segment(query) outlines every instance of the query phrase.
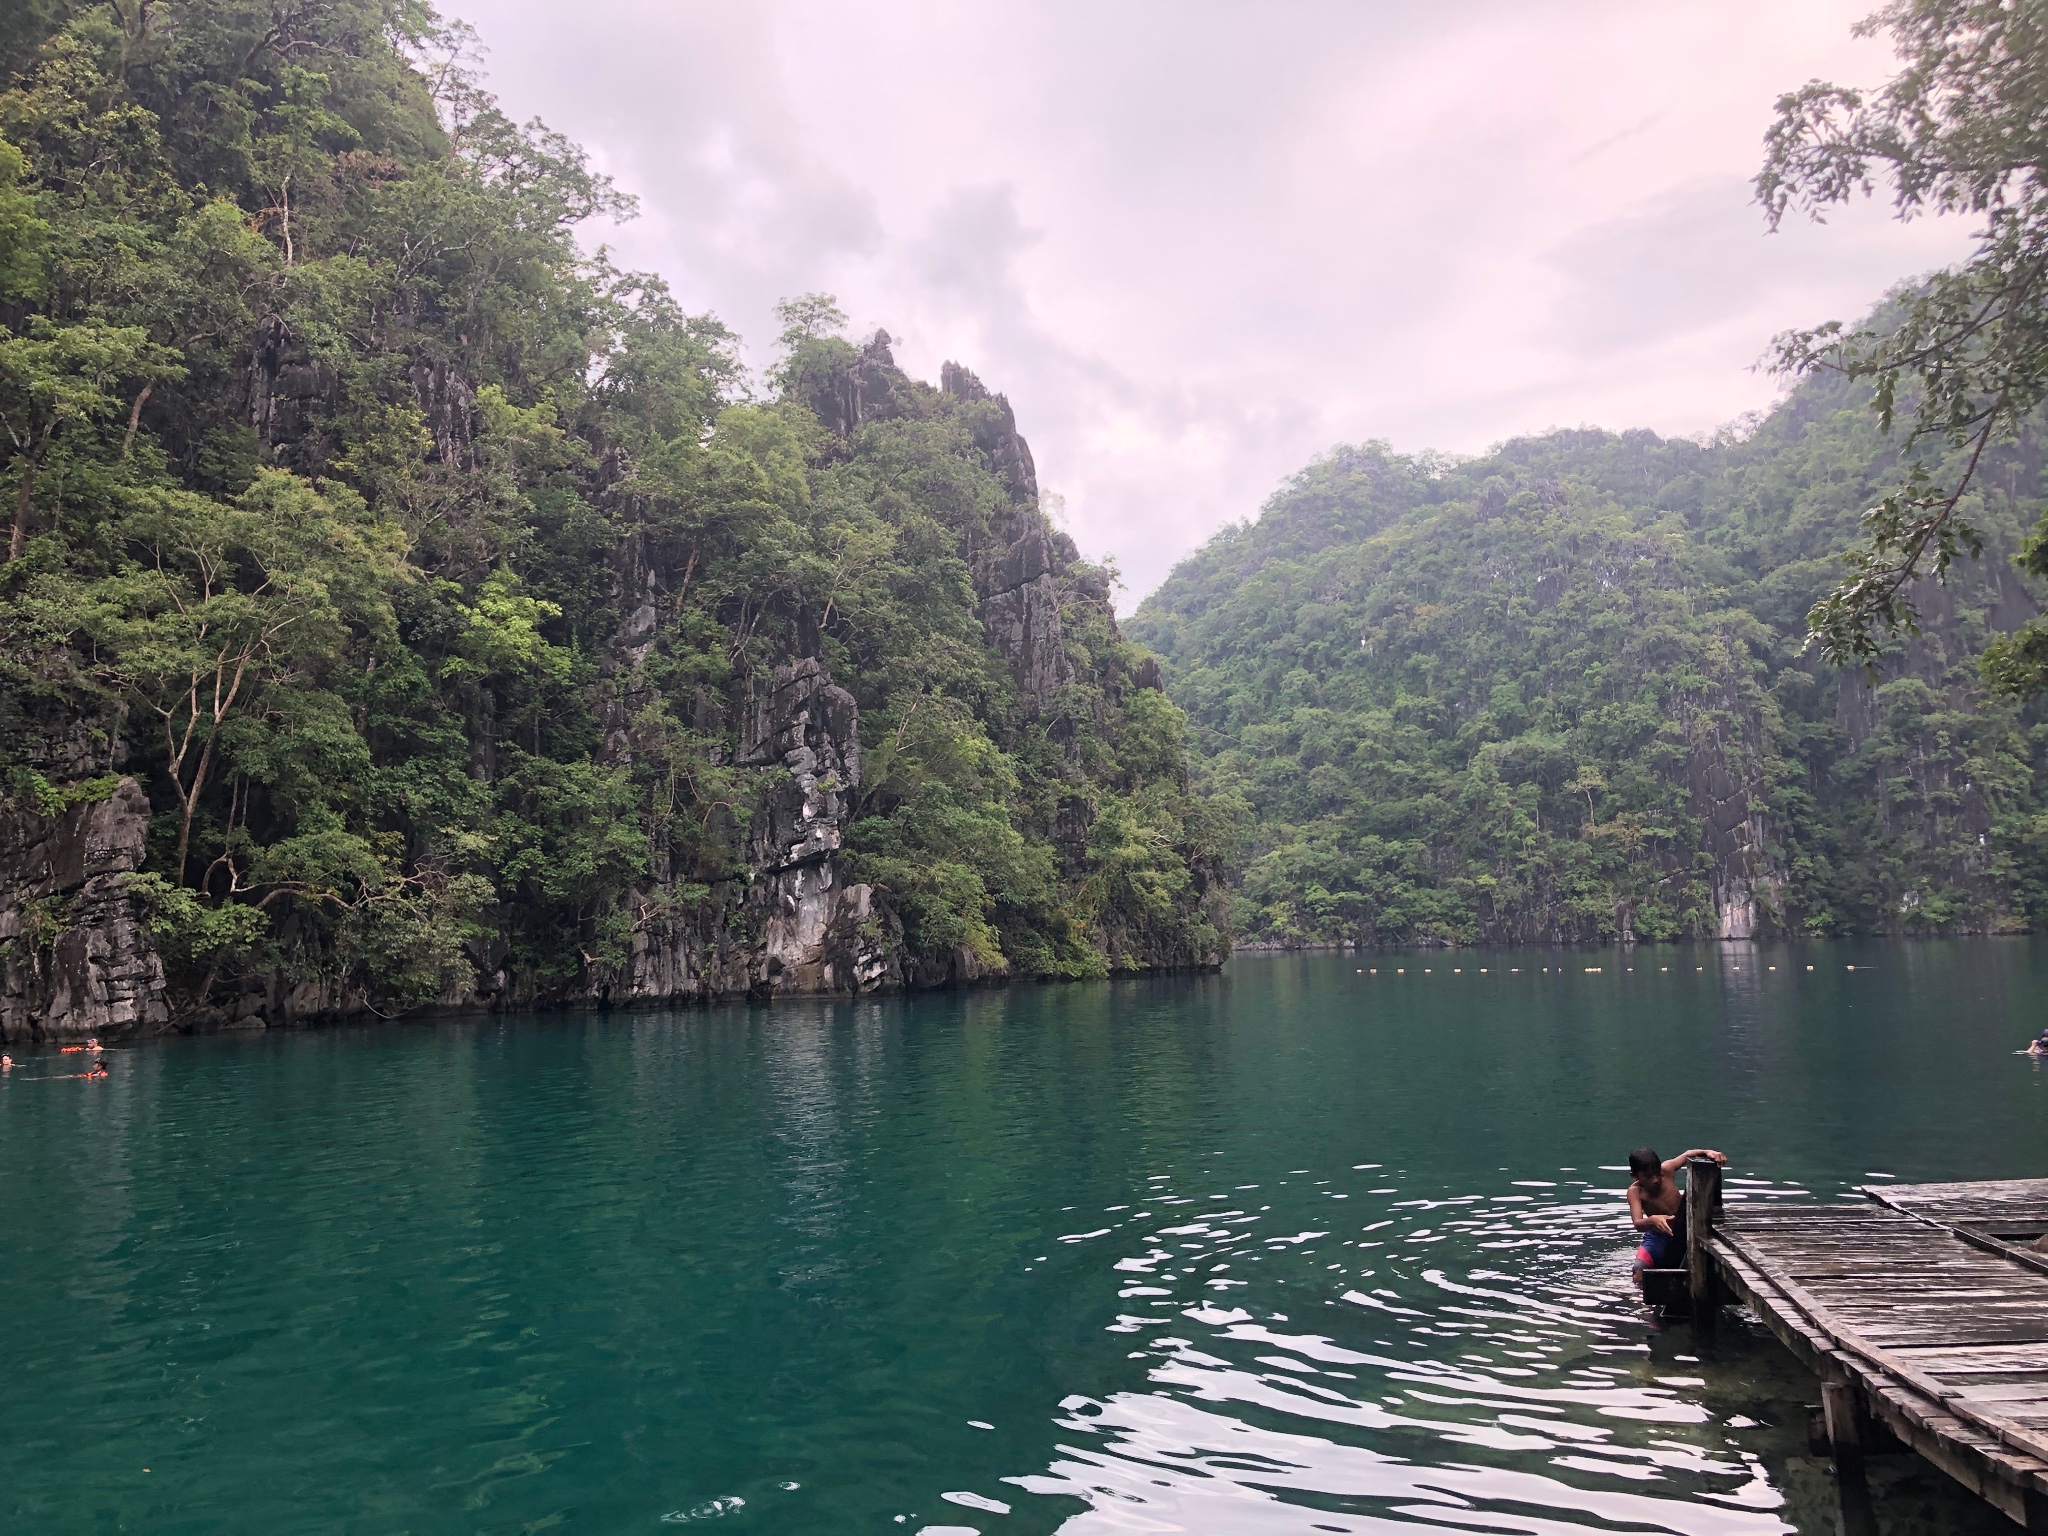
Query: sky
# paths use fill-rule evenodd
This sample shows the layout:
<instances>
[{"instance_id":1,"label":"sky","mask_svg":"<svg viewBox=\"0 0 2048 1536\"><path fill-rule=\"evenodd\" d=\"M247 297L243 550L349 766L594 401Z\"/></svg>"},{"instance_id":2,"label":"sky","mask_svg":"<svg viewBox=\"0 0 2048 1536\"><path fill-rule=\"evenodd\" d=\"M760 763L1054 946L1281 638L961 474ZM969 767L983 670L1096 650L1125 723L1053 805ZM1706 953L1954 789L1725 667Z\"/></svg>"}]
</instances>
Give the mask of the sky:
<instances>
[{"instance_id":1,"label":"sky","mask_svg":"<svg viewBox=\"0 0 2048 1536\"><path fill-rule=\"evenodd\" d=\"M1402 452L1478 453L1509 437L1572 425L1699 434L1769 405L1783 386L1756 366L1775 332L1861 313L1892 283L1959 258L1970 231L1949 221L1896 222L1883 199L1769 235L1750 188L1775 97L1813 77L1869 85L1892 72L1888 45L1850 33L1870 0L1387 2L1348 0L452 0L482 37L486 82L515 117L539 117L578 140L641 208L634 221L593 231L623 265L660 273L690 310L712 312L741 334L756 368L772 362L776 300L809 291L834 294L858 338L885 327L907 372L931 381L953 359L1011 398L1055 515L1089 557L1116 562L1126 612L1219 526L1249 518L1286 477L1338 443L1383 439Z\"/></svg>"}]
</instances>

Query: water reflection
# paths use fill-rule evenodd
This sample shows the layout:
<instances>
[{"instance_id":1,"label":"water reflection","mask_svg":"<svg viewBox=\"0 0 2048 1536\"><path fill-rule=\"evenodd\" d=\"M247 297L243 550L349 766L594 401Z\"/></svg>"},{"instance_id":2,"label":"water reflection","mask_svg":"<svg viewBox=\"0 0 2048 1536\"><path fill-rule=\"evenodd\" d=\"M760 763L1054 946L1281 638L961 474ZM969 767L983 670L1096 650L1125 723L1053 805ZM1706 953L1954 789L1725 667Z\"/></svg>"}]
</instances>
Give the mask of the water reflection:
<instances>
[{"instance_id":1,"label":"water reflection","mask_svg":"<svg viewBox=\"0 0 2048 1536\"><path fill-rule=\"evenodd\" d=\"M830 1536L852 1531L1129 1532L1836 1530L1831 1485L1804 1440L1812 1377L1754 1329L1658 1330L1630 1301L1619 1159L1637 1141L1712 1142L1734 1153L1730 1199L1833 1198L1861 1181L2048 1174L2048 1075L2013 1055L2048 1007L2048 943L1637 950L1633 955L1433 955L1372 970L1344 956L1237 962L1225 976L644 1015L569 1016L156 1043L123 1051L112 1082L41 1081L42 1060L0 1085L0 1220L11 1263L0 1367L0 1528L57 1533L126 1529L273 1536L694 1528ZM2004 1530L2002 1519L1908 1457L1877 1466L1884 1534Z\"/></svg>"},{"instance_id":2,"label":"water reflection","mask_svg":"<svg viewBox=\"0 0 2048 1536\"><path fill-rule=\"evenodd\" d=\"M1136 1209L1104 1211L1104 1225L1062 1240L1098 1245L1129 1309L1111 1325L1147 1363L1148 1390L1070 1397L1061 1404L1059 1457L1043 1472L1006 1480L1031 1493L1083 1501L1061 1532L1204 1532L1217 1536L1380 1531L1398 1526L1538 1533L1620 1527L1701 1536L1790 1532L1785 1495L1741 1432L1761 1423L1712 1399L1689 1328L1670 1335L1629 1299L1621 1192L1563 1170L1553 1179L1507 1180L1493 1193L1401 1198L1382 1170L1362 1166L1341 1179L1294 1176L1272 1187L1178 1193L1172 1180L1154 1181ZM1805 1193L1753 1179L1729 1194L1737 1202ZM1322 1227L1297 1226L1302 1209L1329 1216ZM1737 1349L1766 1347L1735 1323Z\"/></svg>"}]
</instances>

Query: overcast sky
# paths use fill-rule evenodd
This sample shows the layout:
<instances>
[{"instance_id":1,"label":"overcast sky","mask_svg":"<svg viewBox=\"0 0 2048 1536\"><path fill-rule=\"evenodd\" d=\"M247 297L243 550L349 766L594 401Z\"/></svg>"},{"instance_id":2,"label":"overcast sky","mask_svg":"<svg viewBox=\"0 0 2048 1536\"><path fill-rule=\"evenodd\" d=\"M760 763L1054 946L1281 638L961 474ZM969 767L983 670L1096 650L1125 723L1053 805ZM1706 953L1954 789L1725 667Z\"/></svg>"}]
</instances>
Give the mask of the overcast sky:
<instances>
[{"instance_id":1,"label":"overcast sky","mask_svg":"<svg viewBox=\"0 0 2048 1536\"><path fill-rule=\"evenodd\" d=\"M1307 0L454 0L483 36L487 77L509 111L569 132L641 203L641 218L604 236L626 264L660 272L689 307L717 313L767 362L780 296L833 292L861 335L886 327L907 370L930 380L950 357L1010 396L1062 518L1086 554L1118 562L1127 610L1214 529L1254 513L1283 477L1341 440L1472 453L1512 435L1583 424L1697 433L1770 403L1778 386L1752 367L1776 330L1861 312L1889 283L1956 258L1965 229L1892 222L1883 203L1767 237L1748 187L1775 95L1816 76L1863 84L1891 73L1886 46L1849 35L1862 0L1403 4Z\"/></svg>"}]
</instances>

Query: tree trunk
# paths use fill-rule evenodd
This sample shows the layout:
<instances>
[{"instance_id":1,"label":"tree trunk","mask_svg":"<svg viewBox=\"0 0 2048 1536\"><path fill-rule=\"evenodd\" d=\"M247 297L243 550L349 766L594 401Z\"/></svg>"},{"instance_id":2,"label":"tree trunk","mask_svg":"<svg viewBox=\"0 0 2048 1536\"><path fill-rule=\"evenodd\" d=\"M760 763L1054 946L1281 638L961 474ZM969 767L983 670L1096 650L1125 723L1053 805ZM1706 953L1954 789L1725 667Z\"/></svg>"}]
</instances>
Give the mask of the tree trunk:
<instances>
[{"instance_id":1,"label":"tree trunk","mask_svg":"<svg viewBox=\"0 0 2048 1536\"><path fill-rule=\"evenodd\" d=\"M35 459L25 456L10 539L8 558L10 562L21 559L24 553L27 528L31 509L36 469Z\"/></svg>"},{"instance_id":2,"label":"tree trunk","mask_svg":"<svg viewBox=\"0 0 2048 1536\"><path fill-rule=\"evenodd\" d=\"M134 400L123 444L122 455L124 459L129 457L138 431L141 412L153 393L153 381L149 381L142 389Z\"/></svg>"},{"instance_id":3,"label":"tree trunk","mask_svg":"<svg viewBox=\"0 0 2048 1536\"><path fill-rule=\"evenodd\" d=\"M209 733L191 786L183 801L180 831L176 855L176 871L174 883L181 886L186 865L191 828L199 798L209 770L215 734Z\"/></svg>"}]
</instances>

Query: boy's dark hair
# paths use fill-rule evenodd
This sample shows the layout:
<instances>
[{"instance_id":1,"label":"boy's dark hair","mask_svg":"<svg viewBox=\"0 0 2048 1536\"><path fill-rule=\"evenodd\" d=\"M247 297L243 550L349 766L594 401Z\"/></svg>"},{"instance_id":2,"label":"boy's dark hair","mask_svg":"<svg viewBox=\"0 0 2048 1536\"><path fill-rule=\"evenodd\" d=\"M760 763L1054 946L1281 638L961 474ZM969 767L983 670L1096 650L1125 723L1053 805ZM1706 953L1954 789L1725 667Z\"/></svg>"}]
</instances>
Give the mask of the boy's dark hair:
<instances>
[{"instance_id":1,"label":"boy's dark hair","mask_svg":"<svg viewBox=\"0 0 2048 1536\"><path fill-rule=\"evenodd\" d=\"M1661 1167L1662 1160L1654 1149L1644 1146L1633 1150L1629 1155L1628 1164L1632 1175L1645 1175L1658 1171Z\"/></svg>"}]
</instances>

